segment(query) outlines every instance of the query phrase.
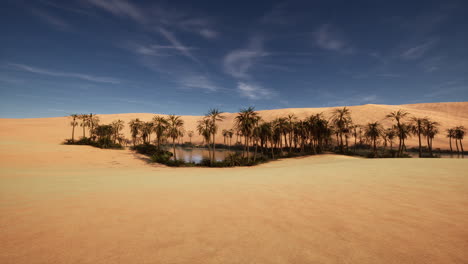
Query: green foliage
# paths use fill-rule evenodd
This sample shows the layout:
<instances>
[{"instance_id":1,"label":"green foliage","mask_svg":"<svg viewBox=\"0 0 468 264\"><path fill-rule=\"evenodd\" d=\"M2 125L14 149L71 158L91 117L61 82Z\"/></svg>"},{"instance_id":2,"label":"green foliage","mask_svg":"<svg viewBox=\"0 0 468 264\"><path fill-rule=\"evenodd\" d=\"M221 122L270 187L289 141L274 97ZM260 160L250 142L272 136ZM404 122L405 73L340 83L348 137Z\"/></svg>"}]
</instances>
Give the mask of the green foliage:
<instances>
[{"instance_id":1,"label":"green foliage","mask_svg":"<svg viewBox=\"0 0 468 264\"><path fill-rule=\"evenodd\" d=\"M166 164L170 163L171 159L173 155L171 152L167 151L160 151L151 155L151 160L154 162L165 164L168 165Z\"/></svg>"},{"instance_id":2,"label":"green foliage","mask_svg":"<svg viewBox=\"0 0 468 264\"><path fill-rule=\"evenodd\" d=\"M87 145L96 147L104 149L123 149L123 146L114 142L108 138L101 138L95 141L94 142L91 138L87 138L85 137L73 142L71 139L66 139L63 144L68 145Z\"/></svg>"}]
</instances>

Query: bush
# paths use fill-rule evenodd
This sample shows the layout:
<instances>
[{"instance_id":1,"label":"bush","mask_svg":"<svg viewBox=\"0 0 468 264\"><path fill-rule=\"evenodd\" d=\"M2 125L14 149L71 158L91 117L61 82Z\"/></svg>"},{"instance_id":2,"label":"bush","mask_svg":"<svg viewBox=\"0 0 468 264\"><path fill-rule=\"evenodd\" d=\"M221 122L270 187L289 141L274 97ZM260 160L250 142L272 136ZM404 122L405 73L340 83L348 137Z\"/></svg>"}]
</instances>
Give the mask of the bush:
<instances>
[{"instance_id":1,"label":"bush","mask_svg":"<svg viewBox=\"0 0 468 264\"><path fill-rule=\"evenodd\" d=\"M131 149L136 151L138 153L145 155L152 156L159 153L161 150L155 145L149 144L145 143L147 144L142 144L131 147Z\"/></svg>"},{"instance_id":2,"label":"bush","mask_svg":"<svg viewBox=\"0 0 468 264\"><path fill-rule=\"evenodd\" d=\"M171 152L167 151L160 150L160 151L151 155L151 160L154 162L165 164L166 164L172 159L170 158L174 155Z\"/></svg>"},{"instance_id":3,"label":"bush","mask_svg":"<svg viewBox=\"0 0 468 264\"><path fill-rule=\"evenodd\" d=\"M113 141L108 138L103 138L99 139L96 141L94 141L90 138L83 137L76 141L72 141L71 139L66 139L63 144L68 145L87 145L96 147L104 149L123 149L123 146L119 144L115 143L113 143Z\"/></svg>"}]
</instances>

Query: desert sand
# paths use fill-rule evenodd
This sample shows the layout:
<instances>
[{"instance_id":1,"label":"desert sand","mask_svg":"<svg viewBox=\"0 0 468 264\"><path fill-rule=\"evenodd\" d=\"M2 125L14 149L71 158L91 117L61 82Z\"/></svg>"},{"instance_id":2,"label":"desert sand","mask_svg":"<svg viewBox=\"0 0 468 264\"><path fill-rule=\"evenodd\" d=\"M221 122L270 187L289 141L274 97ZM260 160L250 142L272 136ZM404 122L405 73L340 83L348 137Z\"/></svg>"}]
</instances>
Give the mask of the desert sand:
<instances>
[{"instance_id":1,"label":"desert sand","mask_svg":"<svg viewBox=\"0 0 468 264\"><path fill-rule=\"evenodd\" d=\"M468 263L468 159L364 159L333 155L325 155L276 161L254 167L224 168L172 168L147 163L143 157L126 150L104 150L86 146L68 146L58 144L72 133L66 117L35 119L0 119L0 263L256 263ZM451 103L398 106L369 105L352 107L353 117L359 122L382 117L390 110L403 108L415 115L430 116L444 126L467 125L468 103ZM287 109L262 111L264 118L273 118L282 113L294 112L299 116L331 109ZM151 114L99 115L104 124L118 118L126 120L132 118L150 119ZM184 117L188 126L199 117ZM225 125L232 121L232 117L227 117Z\"/></svg>"}]
</instances>

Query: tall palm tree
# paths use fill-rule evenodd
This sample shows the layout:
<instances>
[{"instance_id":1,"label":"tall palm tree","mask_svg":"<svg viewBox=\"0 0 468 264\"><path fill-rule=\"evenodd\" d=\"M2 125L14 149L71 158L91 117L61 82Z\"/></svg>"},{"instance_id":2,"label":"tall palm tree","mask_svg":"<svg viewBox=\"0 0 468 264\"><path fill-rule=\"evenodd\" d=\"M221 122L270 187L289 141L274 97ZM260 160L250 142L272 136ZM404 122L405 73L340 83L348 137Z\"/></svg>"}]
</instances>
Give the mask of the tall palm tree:
<instances>
[{"instance_id":1,"label":"tall palm tree","mask_svg":"<svg viewBox=\"0 0 468 264\"><path fill-rule=\"evenodd\" d=\"M228 136L228 131L227 129L223 129L222 132L223 137L223 141L224 145L226 145L226 141Z\"/></svg>"},{"instance_id":2,"label":"tall palm tree","mask_svg":"<svg viewBox=\"0 0 468 264\"><path fill-rule=\"evenodd\" d=\"M174 161L177 160L176 156L175 145L175 141L180 135L181 131L183 128L184 122L181 118L181 116L171 115L169 115L168 120L168 125L167 132L168 130L168 135L172 140L173 147Z\"/></svg>"},{"instance_id":3,"label":"tall palm tree","mask_svg":"<svg viewBox=\"0 0 468 264\"><path fill-rule=\"evenodd\" d=\"M131 133L133 144L133 146L136 146L137 140L138 135L140 131L142 123L143 122L138 119L140 118L135 118L137 119L132 119L129 123L129 125Z\"/></svg>"},{"instance_id":4,"label":"tall palm tree","mask_svg":"<svg viewBox=\"0 0 468 264\"><path fill-rule=\"evenodd\" d=\"M232 143L232 139L234 134L234 130L233 129L229 129L227 133L227 134L229 138L229 150L230 150Z\"/></svg>"},{"instance_id":5,"label":"tall palm tree","mask_svg":"<svg viewBox=\"0 0 468 264\"><path fill-rule=\"evenodd\" d=\"M341 108L343 109L335 109L332 113L332 123L335 125L337 136L339 136L339 143L340 150L342 153L344 152L343 135L346 131L347 127L351 124L352 120L351 117L351 113L349 109L345 107Z\"/></svg>"},{"instance_id":6,"label":"tall palm tree","mask_svg":"<svg viewBox=\"0 0 468 264\"><path fill-rule=\"evenodd\" d=\"M90 123L89 124L89 119L87 114L82 114L77 117L81 120L80 126L83 128L83 138L85 138L85 128L88 127L89 127Z\"/></svg>"},{"instance_id":7,"label":"tall palm tree","mask_svg":"<svg viewBox=\"0 0 468 264\"><path fill-rule=\"evenodd\" d=\"M260 118L257 112L254 111L254 107L249 107L245 109L241 109L237 116L235 118L235 124L236 128L240 131L244 137L245 142L243 156L245 156L245 152L247 152L248 163L249 161L250 163L249 147L250 140L252 136L254 128L256 127Z\"/></svg>"},{"instance_id":8,"label":"tall palm tree","mask_svg":"<svg viewBox=\"0 0 468 264\"><path fill-rule=\"evenodd\" d=\"M423 127L423 132L426 137L427 141L428 149L431 157L433 156L432 149L432 143L433 139L438 132L439 132L438 128L439 124L438 122L432 121L427 118L424 120Z\"/></svg>"},{"instance_id":9,"label":"tall palm tree","mask_svg":"<svg viewBox=\"0 0 468 264\"><path fill-rule=\"evenodd\" d=\"M191 130L190 130L188 131L187 132L187 136L189 137L190 145L192 142L192 138L194 134L195 133Z\"/></svg>"},{"instance_id":10,"label":"tall palm tree","mask_svg":"<svg viewBox=\"0 0 468 264\"><path fill-rule=\"evenodd\" d=\"M403 133L404 132L402 124L403 119L407 117L409 113L403 110L400 110L392 112L390 114L386 115L386 118L393 120L397 123L396 126L398 132L399 144L398 153L398 157L400 157L403 151L404 136Z\"/></svg>"},{"instance_id":11,"label":"tall palm tree","mask_svg":"<svg viewBox=\"0 0 468 264\"><path fill-rule=\"evenodd\" d=\"M200 136L201 135L202 136L208 147L208 150L210 158L210 163L211 161L211 149L210 144L212 128L212 123L211 119L205 117L205 118L202 119L198 121L197 126L197 130Z\"/></svg>"},{"instance_id":12,"label":"tall palm tree","mask_svg":"<svg viewBox=\"0 0 468 264\"><path fill-rule=\"evenodd\" d=\"M396 134L395 129L393 128L387 128L387 130L386 128L384 132L386 136L386 137L390 144L390 150L393 150L393 139L395 138Z\"/></svg>"},{"instance_id":13,"label":"tall palm tree","mask_svg":"<svg viewBox=\"0 0 468 264\"><path fill-rule=\"evenodd\" d=\"M455 138L455 129L453 128L451 128L449 129L446 130L447 135L446 133L447 138L449 138L449 142L450 148L451 153L453 153L452 143L452 139Z\"/></svg>"},{"instance_id":14,"label":"tall palm tree","mask_svg":"<svg viewBox=\"0 0 468 264\"><path fill-rule=\"evenodd\" d=\"M377 149L376 144L377 139L379 138L382 133L382 127L380 123L378 122L374 122L372 123L368 123L366 128L365 135L371 139L373 143L373 147L374 155L378 154L377 153Z\"/></svg>"},{"instance_id":15,"label":"tall palm tree","mask_svg":"<svg viewBox=\"0 0 468 264\"><path fill-rule=\"evenodd\" d=\"M289 134L289 153L293 152L292 151L292 143L294 131L295 122L297 119L297 117L293 114L289 114L286 119L286 127L285 131Z\"/></svg>"},{"instance_id":16,"label":"tall palm tree","mask_svg":"<svg viewBox=\"0 0 468 264\"><path fill-rule=\"evenodd\" d=\"M72 137L71 139L73 143L74 141L74 134L75 128L78 124L78 122L76 121L79 117L79 115L77 114L71 114L70 117L72 118L72 122L71 120L70 124L72 127Z\"/></svg>"},{"instance_id":17,"label":"tall palm tree","mask_svg":"<svg viewBox=\"0 0 468 264\"><path fill-rule=\"evenodd\" d=\"M414 135L418 136L419 148L419 156L421 159L422 155L422 147L421 136L424 132L424 126L428 119L427 117L423 118L413 117L411 119L412 122L411 131Z\"/></svg>"},{"instance_id":18,"label":"tall palm tree","mask_svg":"<svg viewBox=\"0 0 468 264\"><path fill-rule=\"evenodd\" d=\"M462 141L464 138L465 132L466 134L466 129L462 126L458 126L456 127L455 128L455 139L459 141L461 149L462 156L463 154L464 156L464 151Z\"/></svg>"},{"instance_id":19,"label":"tall palm tree","mask_svg":"<svg viewBox=\"0 0 468 264\"><path fill-rule=\"evenodd\" d=\"M212 110L211 108L205 116L211 120L212 124L212 148L213 150L211 158L210 156L211 163L213 163L215 158L215 144L216 144L215 140L215 136L217 132L218 127L216 123L217 121L221 121L226 118L221 114L224 112L220 112L218 109L214 108Z\"/></svg>"},{"instance_id":20,"label":"tall palm tree","mask_svg":"<svg viewBox=\"0 0 468 264\"><path fill-rule=\"evenodd\" d=\"M114 136L114 142L115 144L118 138L119 133L124 127L124 121L119 119L120 120L114 121L111 124Z\"/></svg>"},{"instance_id":21,"label":"tall palm tree","mask_svg":"<svg viewBox=\"0 0 468 264\"><path fill-rule=\"evenodd\" d=\"M98 126L99 124L100 119L99 118L97 115L93 115L91 112L88 116L88 123L90 138L94 138L95 137L94 132L94 128Z\"/></svg>"},{"instance_id":22,"label":"tall palm tree","mask_svg":"<svg viewBox=\"0 0 468 264\"><path fill-rule=\"evenodd\" d=\"M153 118L153 125L154 123L153 129L156 135L157 145L158 149L160 149L161 141L163 138L168 126L168 122L167 119L161 116L156 116L154 117Z\"/></svg>"},{"instance_id":23,"label":"tall palm tree","mask_svg":"<svg viewBox=\"0 0 468 264\"><path fill-rule=\"evenodd\" d=\"M140 128L142 136L143 141L145 144L150 143L150 136L153 129L154 124L151 122L142 122L141 124L141 128Z\"/></svg>"}]
</instances>

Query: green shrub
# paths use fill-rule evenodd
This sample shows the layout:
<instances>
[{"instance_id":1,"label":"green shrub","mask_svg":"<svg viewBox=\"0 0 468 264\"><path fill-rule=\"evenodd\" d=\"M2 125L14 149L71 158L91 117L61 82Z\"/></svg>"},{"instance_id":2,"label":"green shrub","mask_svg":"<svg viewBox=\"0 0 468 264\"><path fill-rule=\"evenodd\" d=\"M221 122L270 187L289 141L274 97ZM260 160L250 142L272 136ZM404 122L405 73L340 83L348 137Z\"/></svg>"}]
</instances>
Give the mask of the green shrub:
<instances>
[{"instance_id":1,"label":"green shrub","mask_svg":"<svg viewBox=\"0 0 468 264\"><path fill-rule=\"evenodd\" d=\"M151 155L151 160L154 162L165 164L166 164L172 159L170 158L174 155L171 152L167 151L160 150L160 151Z\"/></svg>"},{"instance_id":2,"label":"green shrub","mask_svg":"<svg viewBox=\"0 0 468 264\"><path fill-rule=\"evenodd\" d=\"M159 149L156 145L148 144L139 144L141 145L137 145L130 148L138 153L145 155L152 156L161 152L162 150Z\"/></svg>"},{"instance_id":3,"label":"green shrub","mask_svg":"<svg viewBox=\"0 0 468 264\"><path fill-rule=\"evenodd\" d=\"M63 144L68 145L87 145L105 149L123 149L123 146L114 142L108 138L103 138L99 139L96 141L94 141L90 138L83 137L76 141L72 141L71 139L66 139L63 143Z\"/></svg>"}]
</instances>

